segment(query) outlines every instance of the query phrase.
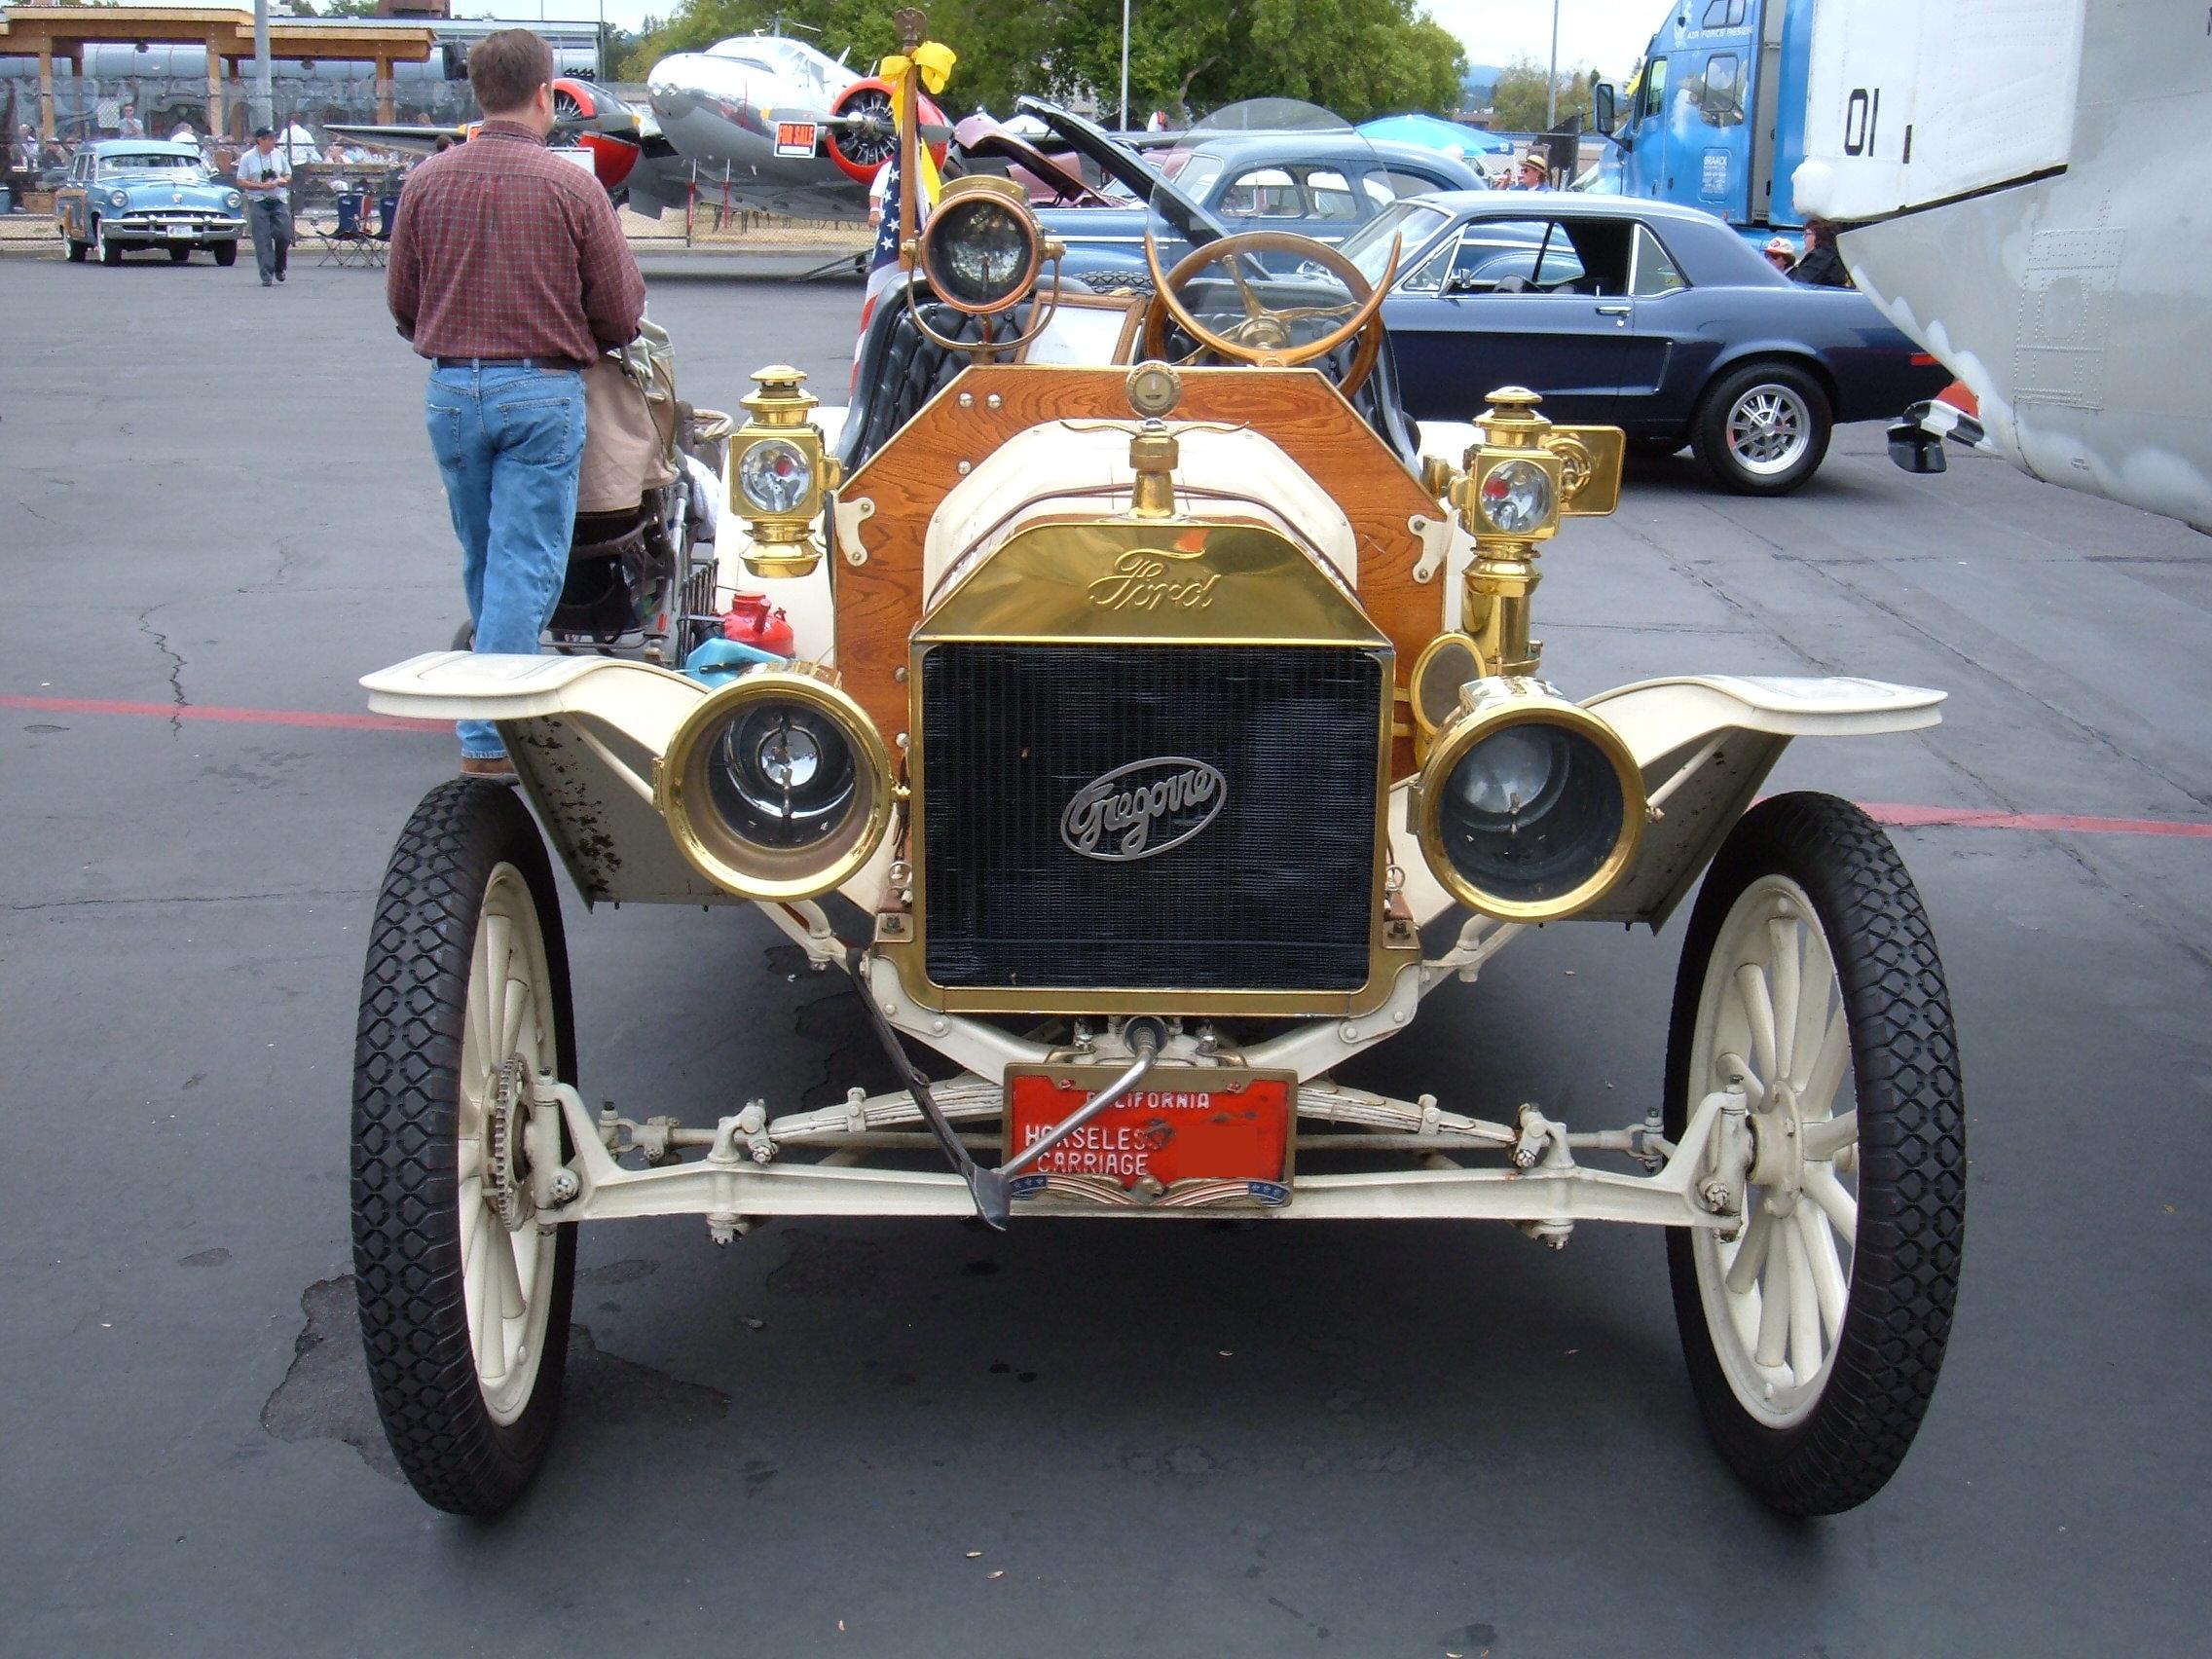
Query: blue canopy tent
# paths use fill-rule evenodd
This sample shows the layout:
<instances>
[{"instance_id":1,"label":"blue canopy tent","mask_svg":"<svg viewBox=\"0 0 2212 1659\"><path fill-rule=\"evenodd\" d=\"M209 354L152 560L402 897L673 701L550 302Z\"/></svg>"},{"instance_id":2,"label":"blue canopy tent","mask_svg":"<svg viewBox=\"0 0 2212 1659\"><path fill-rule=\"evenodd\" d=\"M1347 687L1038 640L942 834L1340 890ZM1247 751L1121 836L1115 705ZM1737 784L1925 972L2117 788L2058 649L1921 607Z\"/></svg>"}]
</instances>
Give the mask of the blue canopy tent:
<instances>
[{"instance_id":1,"label":"blue canopy tent","mask_svg":"<svg viewBox=\"0 0 2212 1659\"><path fill-rule=\"evenodd\" d=\"M1509 139L1469 126L1424 114L1415 113L1375 119L1356 128L1359 132L1368 138L1411 143L1442 151L1455 151L1469 157L1485 154L1511 154L1514 147Z\"/></svg>"}]
</instances>

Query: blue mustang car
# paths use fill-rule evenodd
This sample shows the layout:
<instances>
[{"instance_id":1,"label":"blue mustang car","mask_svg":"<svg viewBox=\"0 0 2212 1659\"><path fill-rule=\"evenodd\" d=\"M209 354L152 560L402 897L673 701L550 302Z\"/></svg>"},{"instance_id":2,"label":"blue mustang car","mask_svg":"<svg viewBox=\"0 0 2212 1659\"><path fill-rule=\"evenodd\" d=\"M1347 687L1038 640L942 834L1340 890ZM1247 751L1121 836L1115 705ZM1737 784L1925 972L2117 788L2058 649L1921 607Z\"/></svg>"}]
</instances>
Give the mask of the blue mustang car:
<instances>
[{"instance_id":1,"label":"blue mustang car","mask_svg":"<svg viewBox=\"0 0 2212 1659\"><path fill-rule=\"evenodd\" d=\"M1658 202L1557 192L1485 193L1437 194L1394 203L1340 246L1372 281L1381 280L1393 241L1402 239L1399 275L1383 307L1404 408L1416 419L1464 421L1491 387L1519 383L1544 394L1544 413L1565 423L1619 424L1640 447L1670 453L1687 444L1719 485L1744 494L1780 495L1801 486L1821 465L1835 423L1882 419L1941 389L1952 377L1856 290L1807 287L1788 281L1717 217Z\"/></svg>"},{"instance_id":2,"label":"blue mustang car","mask_svg":"<svg viewBox=\"0 0 2212 1659\"><path fill-rule=\"evenodd\" d=\"M54 195L57 226L70 259L81 263L96 247L103 264L120 264L125 251L165 248L173 263L186 263L197 246L210 249L218 266L233 265L244 228L242 193L218 179L194 144L126 137L83 145L74 157L65 182Z\"/></svg>"}]
</instances>

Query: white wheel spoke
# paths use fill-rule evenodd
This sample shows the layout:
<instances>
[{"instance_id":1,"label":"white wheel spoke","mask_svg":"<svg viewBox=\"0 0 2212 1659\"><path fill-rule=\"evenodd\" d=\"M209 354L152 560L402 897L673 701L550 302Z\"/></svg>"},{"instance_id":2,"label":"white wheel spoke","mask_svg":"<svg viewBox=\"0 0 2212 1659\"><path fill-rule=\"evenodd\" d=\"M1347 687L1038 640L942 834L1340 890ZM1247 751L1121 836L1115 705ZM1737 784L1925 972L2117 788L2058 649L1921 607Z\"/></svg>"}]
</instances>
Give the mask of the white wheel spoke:
<instances>
[{"instance_id":1,"label":"white wheel spoke","mask_svg":"<svg viewBox=\"0 0 2212 1659\"><path fill-rule=\"evenodd\" d=\"M500 973L493 949L494 916L487 914L481 918L471 963L466 1018L476 1042L478 1067L486 1072L496 1069L498 1059L492 1052L497 1038L496 998Z\"/></svg>"},{"instance_id":2,"label":"white wheel spoke","mask_svg":"<svg viewBox=\"0 0 2212 1659\"><path fill-rule=\"evenodd\" d=\"M497 1255L506 1253L503 1232L494 1227L494 1235L485 1241L483 1253L487 1259L487 1281L473 1310L475 1321L475 1354L479 1375L487 1382L496 1382L504 1377L506 1369L505 1351L496 1262Z\"/></svg>"},{"instance_id":3,"label":"white wheel spoke","mask_svg":"<svg viewBox=\"0 0 2212 1659\"><path fill-rule=\"evenodd\" d=\"M1800 1013L1801 960L1801 929L1793 917L1784 914L1768 921L1772 977L1773 1016L1775 1032L1775 1078L1784 1079L1793 1076L1792 1061Z\"/></svg>"},{"instance_id":4,"label":"white wheel spoke","mask_svg":"<svg viewBox=\"0 0 2212 1659\"><path fill-rule=\"evenodd\" d=\"M1843 1187L1832 1169L1816 1163L1806 1169L1803 1186L1804 1195L1818 1204L1839 1235L1855 1248L1858 1206L1855 1198Z\"/></svg>"},{"instance_id":5,"label":"white wheel spoke","mask_svg":"<svg viewBox=\"0 0 2212 1659\"><path fill-rule=\"evenodd\" d=\"M485 944L485 998L483 1006L486 1042L494 1047L489 1058L490 1069L496 1071L510 1051L501 1045L504 1034L502 1015L504 997L512 976L513 952L513 924L510 918L492 909L485 914L482 925Z\"/></svg>"},{"instance_id":6,"label":"white wheel spoke","mask_svg":"<svg viewBox=\"0 0 2212 1659\"><path fill-rule=\"evenodd\" d=\"M1823 1336L1830 1346L1837 1340L1843 1318L1847 1290L1832 1232L1824 1214L1815 1206L1800 1204L1794 1214L1805 1246L1818 1302Z\"/></svg>"},{"instance_id":7,"label":"white wheel spoke","mask_svg":"<svg viewBox=\"0 0 2212 1659\"><path fill-rule=\"evenodd\" d=\"M503 1321L520 1318L526 1309L515 1254L515 1235L500 1227L495 1231L491 1241L499 1298L500 1315Z\"/></svg>"},{"instance_id":8,"label":"white wheel spoke","mask_svg":"<svg viewBox=\"0 0 2212 1659\"><path fill-rule=\"evenodd\" d=\"M1803 1070L1803 1082L1798 1091L1801 1111L1817 1116L1830 1111L1837 1096L1850 1056L1849 1031L1843 1011L1837 1006L1829 1018L1813 1059Z\"/></svg>"},{"instance_id":9,"label":"white wheel spoke","mask_svg":"<svg viewBox=\"0 0 2212 1659\"><path fill-rule=\"evenodd\" d=\"M1808 1382L1818 1374L1822 1360L1819 1309L1811 1258L1800 1229L1786 1230L1791 1241L1786 1255L1789 1293L1788 1304L1790 1367L1797 1384Z\"/></svg>"},{"instance_id":10,"label":"white wheel spoke","mask_svg":"<svg viewBox=\"0 0 2212 1659\"><path fill-rule=\"evenodd\" d=\"M1789 1326L1789 1233L1786 1230L1776 1230L1769 1239L1767 1267L1760 1283L1760 1307L1754 1359L1762 1367L1781 1367L1785 1362Z\"/></svg>"},{"instance_id":11,"label":"white wheel spoke","mask_svg":"<svg viewBox=\"0 0 2212 1659\"><path fill-rule=\"evenodd\" d=\"M530 997L530 986L520 978L510 977L505 984L499 1026L499 1053L503 1062L506 1056L522 1051L523 1029Z\"/></svg>"},{"instance_id":12,"label":"white wheel spoke","mask_svg":"<svg viewBox=\"0 0 2212 1659\"><path fill-rule=\"evenodd\" d=\"M1832 967L1824 940L1816 927L1803 928L1803 953L1795 1035L1791 1047L1791 1082L1802 1099L1806 1085L1815 1070L1830 1018L1835 990Z\"/></svg>"},{"instance_id":13,"label":"white wheel spoke","mask_svg":"<svg viewBox=\"0 0 2212 1659\"><path fill-rule=\"evenodd\" d=\"M457 1177L461 1184L461 1198L464 1206L472 1201L480 1201L483 1165L483 1150L481 1141L472 1137L463 1139L460 1145L457 1157ZM475 1183L475 1192L471 1193L471 1183Z\"/></svg>"},{"instance_id":14,"label":"white wheel spoke","mask_svg":"<svg viewBox=\"0 0 2212 1659\"><path fill-rule=\"evenodd\" d=\"M1775 1068L1776 1045L1775 1015L1766 976L1755 964L1744 964L1738 968L1735 977L1736 986L1744 1004L1753 1048L1751 1060L1760 1080L1770 1083L1779 1076Z\"/></svg>"},{"instance_id":15,"label":"white wheel spoke","mask_svg":"<svg viewBox=\"0 0 2212 1659\"><path fill-rule=\"evenodd\" d=\"M1854 1109L1824 1120L1806 1124L1802 1141L1804 1155L1809 1161L1826 1161L1836 1158L1838 1154L1856 1143L1858 1130L1856 1113Z\"/></svg>"},{"instance_id":16,"label":"white wheel spoke","mask_svg":"<svg viewBox=\"0 0 2212 1659\"><path fill-rule=\"evenodd\" d=\"M1727 1270L1724 1282L1728 1291L1737 1296L1747 1295L1756 1282L1765 1265L1775 1219L1762 1202L1751 1197L1753 1211L1736 1254Z\"/></svg>"}]
</instances>

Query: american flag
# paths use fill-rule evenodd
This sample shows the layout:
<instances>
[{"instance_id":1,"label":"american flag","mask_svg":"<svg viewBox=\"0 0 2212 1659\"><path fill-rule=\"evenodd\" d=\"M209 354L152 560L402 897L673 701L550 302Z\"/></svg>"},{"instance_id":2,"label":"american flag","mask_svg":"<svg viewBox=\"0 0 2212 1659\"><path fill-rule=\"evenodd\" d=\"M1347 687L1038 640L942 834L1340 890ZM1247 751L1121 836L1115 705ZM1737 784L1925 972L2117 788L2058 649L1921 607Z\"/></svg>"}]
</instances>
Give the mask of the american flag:
<instances>
[{"instance_id":1,"label":"american flag","mask_svg":"<svg viewBox=\"0 0 2212 1659\"><path fill-rule=\"evenodd\" d=\"M856 381L862 347L880 296L903 276L899 258L901 180L900 150L896 144L880 175L885 183L881 205L880 223L868 261L859 336L855 347L855 371ZM927 212L928 203L919 203L922 212Z\"/></svg>"}]
</instances>

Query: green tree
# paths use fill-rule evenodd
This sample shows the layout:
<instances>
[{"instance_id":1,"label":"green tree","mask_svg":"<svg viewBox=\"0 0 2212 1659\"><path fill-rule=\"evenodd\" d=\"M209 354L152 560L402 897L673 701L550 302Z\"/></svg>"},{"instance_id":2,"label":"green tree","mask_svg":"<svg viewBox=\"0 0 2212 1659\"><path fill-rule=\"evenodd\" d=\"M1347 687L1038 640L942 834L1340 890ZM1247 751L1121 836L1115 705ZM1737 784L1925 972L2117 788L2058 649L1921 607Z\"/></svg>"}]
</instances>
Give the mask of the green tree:
<instances>
[{"instance_id":1,"label":"green tree","mask_svg":"<svg viewBox=\"0 0 2212 1659\"><path fill-rule=\"evenodd\" d=\"M1495 129L1508 131L1540 130L1546 127L1547 74L1545 67L1525 56L1508 66L1500 75L1493 90L1492 124ZM1593 107L1591 79L1569 71L1561 75L1557 83L1557 116L1561 122L1577 113L1588 119Z\"/></svg>"},{"instance_id":2,"label":"green tree","mask_svg":"<svg viewBox=\"0 0 2212 1659\"><path fill-rule=\"evenodd\" d=\"M1388 111L1454 109L1464 62L1458 42L1409 0L1340 0L1326 7L1301 0L1137 0L1132 11L1129 74L1131 122L1158 108L1180 120L1239 99L1270 95L1307 98L1356 122ZM1006 114L1019 92L1092 101L1114 119L1119 92L1121 0L948 0L931 8L930 33L961 54L945 101L960 111L979 106ZM683 0L675 14L645 36L624 62L624 79L640 80L661 55L784 23L812 25L822 49L865 68L894 47L893 0Z\"/></svg>"}]
</instances>

